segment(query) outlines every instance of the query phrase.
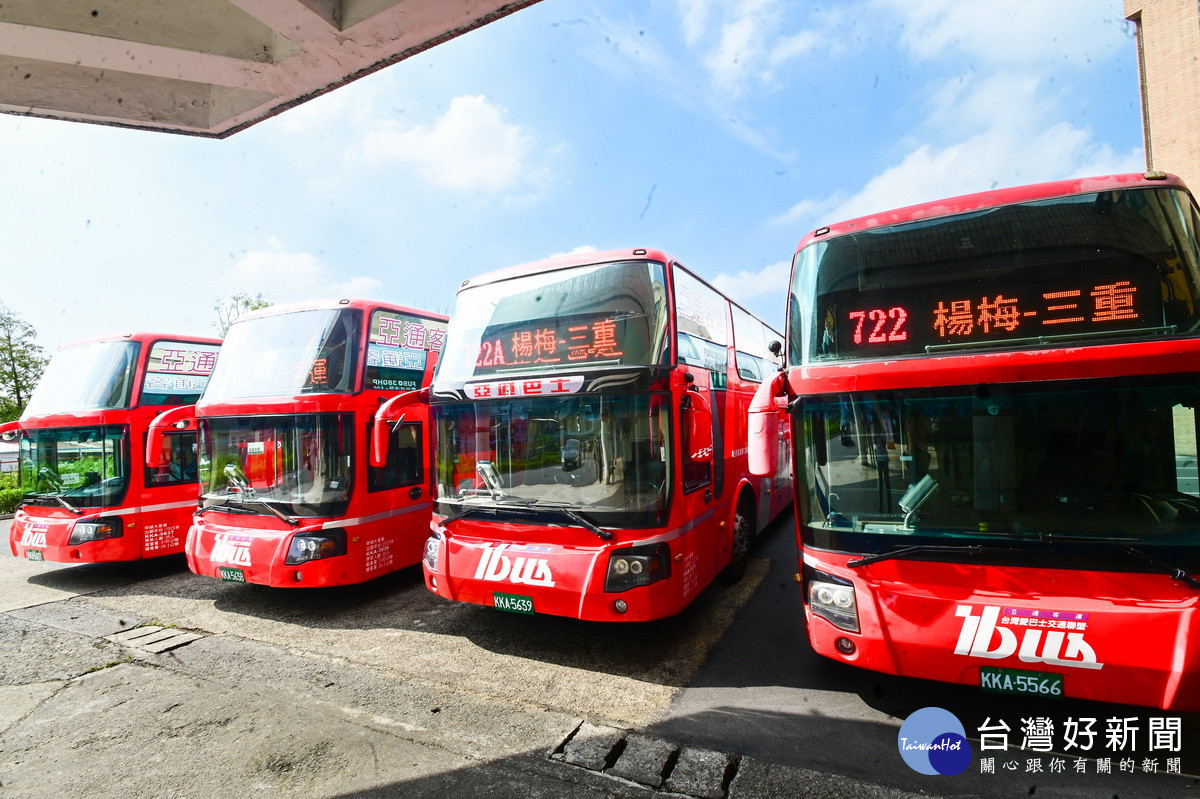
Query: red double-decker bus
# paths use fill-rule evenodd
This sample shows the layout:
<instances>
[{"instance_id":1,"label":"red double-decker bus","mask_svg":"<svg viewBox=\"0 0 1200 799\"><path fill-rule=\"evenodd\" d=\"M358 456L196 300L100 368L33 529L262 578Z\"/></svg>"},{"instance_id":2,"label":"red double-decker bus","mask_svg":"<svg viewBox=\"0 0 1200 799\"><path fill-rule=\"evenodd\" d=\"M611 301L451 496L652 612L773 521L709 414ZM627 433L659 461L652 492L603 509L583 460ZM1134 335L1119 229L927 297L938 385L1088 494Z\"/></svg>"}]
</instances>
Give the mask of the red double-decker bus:
<instances>
[{"instance_id":1,"label":"red double-decker bus","mask_svg":"<svg viewBox=\"0 0 1200 799\"><path fill-rule=\"evenodd\" d=\"M1150 173L1056 182L952 198L820 228L802 239L794 260L789 305L787 375L762 391L761 407L789 400L797 445L798 534L809 638L816 652L836 660L887 673L974 685L989 691L1075 697L1190 711L1200 710L1200 580L1200 487L1197 476L1200 383L1188 359L1200 355L1200 256L1197 207L1185 186L1175 177ZM765 413L750 444L759 470L770 468L771 418Z\"/></svg>"},{"instance_id":2,"label":"red double-decker bus","mask_svg":"<svg viewBox=\"0 0 1200 799\"><path fill-rule=\"evenodd\" d=\"M193 403L202 392L216 361L220 339L139 332L96 337L66 345L54 354L19 421L0 426L0 435L19 438L19 467L22 486L27 490L10 528L10 546L15 557L70 563L131 560L180 553L196 498L196 433L179 431L164 440L165 455L157 468L143 468L147 431L151 421L167 407Z\"/></svg>"},{"instance_id":3,"label":"red double-decker bus","mask_svg":"<svg viewBox=\"0 0 1200 799\"><path fill-rule=\"evenodd\" d=\"M185 546L190 569L198 574L230 581L283 587L344 585L364 581L420 561L432 506L429 432L426 417L414 411L388 431L388 457L376 467L368 464L370 424L383 403L397 394L427 386L445 335L447 317L396 305L357 299L334 299L271 307L241 317L229 329L219 363L201 400L195 406L164 414L155 423L156 432L198 425L200 437L200 503Z\"/></svg>"},{"instance_id":4,"label":"red double-decker bus","mask_svg":"<svg viewBox=\"0 0 1200 799\"><path fill-rule=\"evenodd\" d=\"M648 620L678 613L723 570L736 577L754 535L791 504L790 467L763 479L748 475L744 445L746 410L757 384L778 368L769 349L772 330L661 251L636 249L559 257L471 279L461 286L449 327L447 349L430 393L436 431L437 500L423 564L427 586L442 597L525 613L544 613L590 620Z\"/></svg>"}]
</instances>

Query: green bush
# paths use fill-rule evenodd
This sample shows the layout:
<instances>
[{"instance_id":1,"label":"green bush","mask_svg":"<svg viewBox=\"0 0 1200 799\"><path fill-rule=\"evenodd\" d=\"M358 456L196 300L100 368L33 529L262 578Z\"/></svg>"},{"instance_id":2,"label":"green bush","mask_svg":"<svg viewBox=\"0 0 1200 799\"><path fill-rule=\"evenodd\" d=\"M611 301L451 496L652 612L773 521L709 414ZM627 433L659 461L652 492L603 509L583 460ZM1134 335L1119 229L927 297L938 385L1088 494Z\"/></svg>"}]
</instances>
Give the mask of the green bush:
<instances>
[{"instance_id":1,"label":"green bush","mask_svg":"<svg viewBox=\"0 0 1200 799\"><path fill-rule=\"evenodd\" d=\"M4 488L0 490L0 514L9 514L14 512L24 494L23 490L19 488Z\"/></svg>"},{"instance_id":2,"label":"green bush","mask_svg":"<svg viewBox=\"0 0 1200 799\"><path fill-rule=\"evenodd\" d=\"M15 471L11 472L0 472L0 490L7 489L17 488L19 484L18 481L18 473Z\"/></svg>"}]
</instances>

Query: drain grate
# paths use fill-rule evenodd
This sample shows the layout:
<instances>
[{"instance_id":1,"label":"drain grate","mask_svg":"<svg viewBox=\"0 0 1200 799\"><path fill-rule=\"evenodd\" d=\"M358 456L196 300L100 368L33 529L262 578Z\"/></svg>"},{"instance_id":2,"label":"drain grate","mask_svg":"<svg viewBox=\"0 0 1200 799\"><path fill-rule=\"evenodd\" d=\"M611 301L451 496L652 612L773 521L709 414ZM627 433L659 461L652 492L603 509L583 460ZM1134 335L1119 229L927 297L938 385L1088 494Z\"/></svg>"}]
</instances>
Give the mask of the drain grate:
<instances>
[{"instance_id":1,"label":"drain grate","mask_svg":"<svg viewBox=\"0 0 1200 799\"><path fill-rule=\"evenodd\" d=\"M611 727L594 725L584 721L549 754L550 759L640 784L654 790L703 799L725 799L740 762L739 755L694 747L682 746L637 732Z\"/></svg>"},{"instance_id":2,"label":"drain grate","mask_svg":"<svg viewBox=\"0 0 1200 799\"><path fill-rule=\"evenodd\" d=\"M154 625L146 625L106 636L105 640L136 650L153 654L159 654L176 649L201 638L206 637L203 634L174 628L165 628Z\"/></svg>"}]
</instances>

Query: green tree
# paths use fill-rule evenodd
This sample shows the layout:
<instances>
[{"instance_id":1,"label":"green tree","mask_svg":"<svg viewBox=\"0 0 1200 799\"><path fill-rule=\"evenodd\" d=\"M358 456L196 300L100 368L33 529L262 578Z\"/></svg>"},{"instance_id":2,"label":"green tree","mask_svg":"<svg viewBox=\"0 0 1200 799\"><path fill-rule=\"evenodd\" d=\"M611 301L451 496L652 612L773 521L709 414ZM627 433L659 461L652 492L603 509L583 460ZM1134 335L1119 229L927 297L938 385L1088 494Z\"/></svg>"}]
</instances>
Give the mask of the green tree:
<instances>
[{"instance_id":1,"label":"green tree","mask_svg":"<svg viewBox=\"0 0 1200 799\"><path fill-rule=\"evenodd\" d=\"M218 318L216 325L222 338L226 335L230 326L244 313L273 305L261 291L252 295L246 291L241 291L231 296L217 301L213 306Z\"/></svg>"},{"instance_id":2,"label":"green tree","mask_svg":"<svg viewBox=\"0 0 1200 799\"><path fill-rule=\"evenodd\" d=\"M0 423L19 418L49 359L36 341L37 335L34 328L0 301Z\"/></svg>"}]
</instances>

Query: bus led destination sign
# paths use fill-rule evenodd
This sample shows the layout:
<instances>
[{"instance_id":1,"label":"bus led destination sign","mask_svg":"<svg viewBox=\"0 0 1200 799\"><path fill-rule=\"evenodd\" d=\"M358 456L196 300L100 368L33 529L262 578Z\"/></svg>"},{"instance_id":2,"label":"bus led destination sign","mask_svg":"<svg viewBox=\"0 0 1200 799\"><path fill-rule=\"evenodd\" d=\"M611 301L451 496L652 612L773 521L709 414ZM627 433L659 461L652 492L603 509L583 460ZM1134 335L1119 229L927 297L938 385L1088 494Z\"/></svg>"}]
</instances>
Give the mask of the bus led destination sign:
<instances>
[{"instance_id":1,"label":"bus led destination sign","mask_svg":"<svg viewBox=\"0 0 1200 799\"><path fill-rule=\"evenodd\" d=\"M619 362L625 354L623 342L623 326L610 315L592 315L545 319L511 325L489 327L481 337L474 370L476 374L489 373L527 366Z\"/></svg>"},{"instance_id":2,"label":"bus led destination sign","mask_svg":"<svg viewBox=\"0 0 1200 799\"><path fill-rule=\"evenodd\" d=\"M988 285L950 289L922 289L876 290L830 294L823 297L822 332L817 344L820 354L847 357L871 357L877 355L921 354L941 349L987 347L1014 341L1056 336L1098 335L1163 326L1162 305L1158 283L1135 274L1115 279L1110 275L1091 280L1055 281L1053 285Z\"/></svg>"}]
</instances>

